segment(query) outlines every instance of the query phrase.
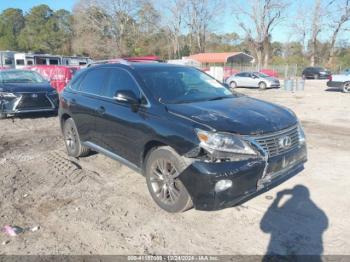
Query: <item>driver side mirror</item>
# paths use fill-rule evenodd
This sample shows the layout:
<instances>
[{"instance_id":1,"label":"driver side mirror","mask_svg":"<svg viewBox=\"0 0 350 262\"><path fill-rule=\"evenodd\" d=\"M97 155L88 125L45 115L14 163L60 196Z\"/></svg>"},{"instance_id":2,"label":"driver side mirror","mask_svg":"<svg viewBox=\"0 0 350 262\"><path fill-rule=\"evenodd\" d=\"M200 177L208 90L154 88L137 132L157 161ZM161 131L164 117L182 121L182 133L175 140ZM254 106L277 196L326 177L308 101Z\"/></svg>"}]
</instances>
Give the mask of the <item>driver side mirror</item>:
<instances>
[{"instance_id":1,"label":"driver side mirror","mask_svg":"<svg viewBox=\"0 0 350 262\"><path fill-rule=\"evenodd\" d=\"M140 104L140 101L135 94L135 93L129 90L120 90L116 92L113 98L115 100L118 102L123 103L130 104L133 110L135 112Z\"/></svg>"},{"instance_id":2,"label":"driver side mirror","mask_svg":"<svg viewBox=\"0 0 350 262\"><path fill-rule=\"evenodd\" d=\"M251 75L251 78L255 79L259 78L255 75Z\"/></svg>"}]
</instances>

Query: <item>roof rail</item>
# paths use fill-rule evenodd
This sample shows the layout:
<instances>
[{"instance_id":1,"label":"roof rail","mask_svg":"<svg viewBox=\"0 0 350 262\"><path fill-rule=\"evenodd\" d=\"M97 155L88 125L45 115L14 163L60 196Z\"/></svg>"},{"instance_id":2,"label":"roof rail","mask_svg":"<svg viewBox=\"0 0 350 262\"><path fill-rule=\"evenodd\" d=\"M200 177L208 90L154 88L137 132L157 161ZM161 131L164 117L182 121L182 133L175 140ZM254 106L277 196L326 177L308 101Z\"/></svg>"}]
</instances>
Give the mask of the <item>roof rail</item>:
<instances>
[{"instance_id":1,"label":"roof rail","mask_svg":"<svg viewBox=\"0 0 350 262\"><path fill-rule=\"evenodd\" d=\"M115 59L99 60L89 63L86 67L96 66L97 65L108 64L117 63L126 65L130 65L130 64L127 60L119 58Z\"/></svg>"}]
</instances>

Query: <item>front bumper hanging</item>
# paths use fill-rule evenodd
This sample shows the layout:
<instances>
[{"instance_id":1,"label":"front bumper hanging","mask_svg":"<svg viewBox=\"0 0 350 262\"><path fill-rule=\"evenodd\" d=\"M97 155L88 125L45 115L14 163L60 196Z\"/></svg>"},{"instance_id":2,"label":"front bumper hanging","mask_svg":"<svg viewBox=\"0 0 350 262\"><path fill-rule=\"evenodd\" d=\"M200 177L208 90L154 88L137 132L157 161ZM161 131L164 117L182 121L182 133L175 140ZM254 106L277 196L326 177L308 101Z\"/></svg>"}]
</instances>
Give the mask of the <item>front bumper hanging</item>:
<instances>
[{"instance_id":1,"label":"front bumper hanging","mask_svg":"<svg viewBox=\"0 0 350 262\"><path fill-rule=\"evenodd\" d=\"M285 180L297 174L303 169L303 165L307 160L306 146L302 145L284 154L271 158L267 161L262 158L256 159L233 162L228 161L215 163L200 161L195 161L182 172L179 178L185 186L192 198L193 203L196 209L201 210L215 210L233 206L243 202L279 184ZM219 181L225 179L232 180L232 187L220 192L215 192L215 184Z\"/></svg>"}]
</instances>

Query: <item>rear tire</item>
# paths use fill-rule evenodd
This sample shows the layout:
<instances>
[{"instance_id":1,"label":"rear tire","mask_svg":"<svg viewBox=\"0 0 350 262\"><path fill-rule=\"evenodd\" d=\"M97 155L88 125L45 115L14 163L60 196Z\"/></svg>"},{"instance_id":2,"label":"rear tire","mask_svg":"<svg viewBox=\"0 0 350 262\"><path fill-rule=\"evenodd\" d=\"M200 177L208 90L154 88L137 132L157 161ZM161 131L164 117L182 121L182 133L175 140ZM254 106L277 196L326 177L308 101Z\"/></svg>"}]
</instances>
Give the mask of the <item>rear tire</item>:
<instances>
[{"instance_id":1,"label":"rear tire","mask_svg":"<svg viewBox=\"0 0 350 262\"><path fill-rule=\"evenodd\" d=\"M350 93L350 82L345 82L343 85L343 92L346 93Z\"/></svg>"},{"instance_id":2,"label":"rear tire","mask_svg":"<svg viewBox=\"0 0 350 262\"><path fill-rule=\"evenodd\" d=\"M267 86L265 82L260 82L259 84L259 88L262 90L266 89Z\"/></svg>"},{"instance_id":3,"label":"rear tire","mask_svg":"<svg viewBox=\"0 0 350 262\"><path fill-rule=\"evenodd\" d=\"M80 139L74 120L71 117L64 122L63 133L67 150L68 155L74 157L81 157L86 156L90 153L90 149L89 148L82 145Z\"/></svg>"},{"instance_id":4,"label":"rear tire","mask_svg":"<svg viewBox=\"0 0 350 262\"><path fill-rule=\"evenodd\" d=\"M151 151L147 156L145 162L145 172L147 185L150 193L153 199L157 204L161 208L168 212L172 213L183 212L189 209L193 206L192 200L187 190L178 177L184 169L188 166L182 157L177 154L173 149L167 146L162 146Z\"/></svg>"},{"instance_id":5,"label":"rear tire","mask_svg":"<svg viewBox=\"0 0 350 262\"><path fill-rule=\"evenodd\" d=\"M230 82L230 87L231 89L235 89L237 87L237 83L235 81L231 81L233 82Z\"/></svg>"}]
</instances>

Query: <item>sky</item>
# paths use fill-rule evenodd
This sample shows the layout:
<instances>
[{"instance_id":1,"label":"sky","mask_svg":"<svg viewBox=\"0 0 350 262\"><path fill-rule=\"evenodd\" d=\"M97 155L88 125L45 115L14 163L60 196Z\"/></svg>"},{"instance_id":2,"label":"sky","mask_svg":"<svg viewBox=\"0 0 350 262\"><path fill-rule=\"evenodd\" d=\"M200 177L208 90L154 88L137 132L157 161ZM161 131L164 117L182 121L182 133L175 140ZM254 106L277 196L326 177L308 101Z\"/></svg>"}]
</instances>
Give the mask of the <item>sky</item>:
<instances>
[{"instance_id":1,"label":"sky","mask_svg":"<svg viewBox=\"0 0 350 262\"><path fill-rule=\"evenodd\" d=\"M291 4L286 12L286 19L275 28L272 34L272 40L274 41L287 42L293 40L297 40L295 35L292 34L291 26L296 18L294 18L300 11L304 12L312 7L314 0L290 0ZM19 8L25 11L29 11L33 6L41 4L46 4L54 10L61 9L72 11L73 7L77 0L0 0L0 12L5 9L10 7ZM220 33L235 32L242 36L244 34L235 21L230 6L237 5L246 6L246 0L221 0L226 1L227 5L226 10L220 12L212 26L215 32ZM320 36L320 40L326 40L328 33L327 35L324 29L323 32ZM348 35L342 35L339 37L349 39ZM156 1L168 1L166 0L153 0Z\"/></svg>"}]
</instances>

